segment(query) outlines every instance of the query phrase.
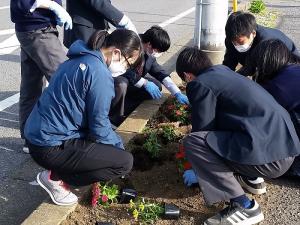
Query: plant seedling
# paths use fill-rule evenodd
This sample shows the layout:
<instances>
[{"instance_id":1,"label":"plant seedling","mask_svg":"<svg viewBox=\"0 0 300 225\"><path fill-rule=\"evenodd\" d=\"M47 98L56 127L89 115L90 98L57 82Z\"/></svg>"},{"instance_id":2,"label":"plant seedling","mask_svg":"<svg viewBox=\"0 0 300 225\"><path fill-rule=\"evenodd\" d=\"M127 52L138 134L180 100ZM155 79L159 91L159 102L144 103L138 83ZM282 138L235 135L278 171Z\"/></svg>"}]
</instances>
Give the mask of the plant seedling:
<instances>
[{"instance_id":1,"label":"plant seedling","mask_svg":"<svg viewBox=\"0 0 300 225\"><path fill-rule=\"evenodd\" d=\"M250 4L250 6L249 11L253 13L259 13L265 10L266 7L264 2L262 1L264 0L252 0Z\"/></svg>"},{"instance_id":2,"label":"plant seedling","mask_svg":"<svg viewBox=\"0 0 300 225\"><path fill-rule=\"evenodd\" d=\"M143 146L144 149L149 152L151 158L158 158L160 156L161 150L161 146L158 141L157 132L155 131L150 131L147 139Z\"/></svg>"}]
</instances>

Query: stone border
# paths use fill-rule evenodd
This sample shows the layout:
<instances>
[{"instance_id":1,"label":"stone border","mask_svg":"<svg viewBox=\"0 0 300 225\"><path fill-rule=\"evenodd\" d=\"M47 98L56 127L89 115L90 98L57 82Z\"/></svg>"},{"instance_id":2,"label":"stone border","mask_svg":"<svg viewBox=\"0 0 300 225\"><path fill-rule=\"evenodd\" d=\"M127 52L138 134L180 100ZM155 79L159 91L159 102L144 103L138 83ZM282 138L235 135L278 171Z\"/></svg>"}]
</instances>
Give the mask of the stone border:
<instances>
[{"instance_id":1,"label":"stone border","mask_svg":"<svg viewBox=\"0 0 300 225\"><path fill-rule=\"evenodd\" d=\"M145 101L134 110L127 118L117 129L118 134L122 137L125 147L131 139L138 133L142 131L150 118L157 113L159 108L165 101L170 94L164 87L162 91L163 95L160 100L149 100ZM55 205L51 202L50 198L46 198L23 222L22 225L58 225L67 218L69 214L76 210L77 204L68 207ZM181 80L174 71L177 57L181 49L186 46L190 46L192 42L191 38L194 35L190 32L183 38L174 44L167 53L166 53L159 59L159 63L170 73L172 78L176 84L180 84ZM82 196L88 190L84 189L80 191Z\"/></svg>"}]
</instances>

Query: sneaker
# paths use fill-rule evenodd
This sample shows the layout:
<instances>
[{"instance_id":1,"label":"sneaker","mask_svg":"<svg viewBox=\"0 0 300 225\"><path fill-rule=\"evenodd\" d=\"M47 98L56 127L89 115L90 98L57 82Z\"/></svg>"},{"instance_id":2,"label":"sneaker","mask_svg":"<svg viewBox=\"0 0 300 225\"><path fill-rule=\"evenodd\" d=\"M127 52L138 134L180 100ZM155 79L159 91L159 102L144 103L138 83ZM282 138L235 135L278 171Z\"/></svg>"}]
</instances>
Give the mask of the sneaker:
<instances>
[{"instance_id":1,"label":"sneaker","mask_svg":"<svg viewBox=\"0 0 300 225\"><path fill-rule=\"evenodd\" d=\"M251 180L247 179L247 177L240 175L235 175L235 176L237 180L243 188L250 192L250 193L259 195L262 194L266 193L266 185L263 178L259 177L254 180Z\"/></svg>"},{"instance_id":2,"label":"sneaker","mask_svg":"<svg viewBox=\"0 0 300 225\"><path fill-rule=\"evenodd\" d=\"M30 152L29 153L29 148L26 142L24 143L26 144L24 144L22 149L24 153L29 154Z\"/></svg>"},{"instance_id":3,"label":"sneaker","mask_svg":"<svg viewBox=\"0 0 300 225\"><path fill-rule=\"evenodd\" d=\"M254 200L251 201L251 202L253 206L252 208L248 209L242 207L237 203L230 203L230 205L214 216L208 219L204 222L204 225L253 225L258 223L264 220L264 216L258 203Z\"/></svg>"},{"instance_id":4,"label":"sneaker","mask_svg":"<svg viewBox=\"0 0 300 225\"><path fill-rule=\"evenodd\" d=\"M47 191L51 198L54 203L58 205L62 205L64 206L76 204L78 200L77 196L70 191L67 186L63 181L56 181L50 180L50 171L42 171L44 172L40 172L37 176L37 181L42 188Z\"/></svg>"}]
</instances>

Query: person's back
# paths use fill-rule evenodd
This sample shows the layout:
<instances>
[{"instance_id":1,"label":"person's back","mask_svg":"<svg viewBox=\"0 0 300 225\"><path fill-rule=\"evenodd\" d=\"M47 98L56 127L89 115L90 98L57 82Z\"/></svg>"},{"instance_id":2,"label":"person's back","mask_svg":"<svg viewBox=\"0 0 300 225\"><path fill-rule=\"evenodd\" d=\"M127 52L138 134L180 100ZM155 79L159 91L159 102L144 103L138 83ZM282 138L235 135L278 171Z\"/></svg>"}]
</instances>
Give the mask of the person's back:
<instances>
[{"instance_id":1,"label":"person's back","mask_svg":"<svg viewBox=\"0 0 300 225\"><path fill-rule=\"evenodd\" d=\"M254 82L242 76L238 76L227 67L220 65L212 67L201 74L192 82L188 85L187 94L190 100L202 96L206 96L205 104L195 106L197 110L193 110L192 123L193 127L193 131L210 130L209 134L207 138L208 143L215 151L233 161L244 163L266 163L284 158L287 153L295 151L295 148L287 149L284 147L289 143L293 147L296 138L294 128L288 114L264 89ZM273 150L278 148L278 152Z\"/></svg>"}]
</instances>

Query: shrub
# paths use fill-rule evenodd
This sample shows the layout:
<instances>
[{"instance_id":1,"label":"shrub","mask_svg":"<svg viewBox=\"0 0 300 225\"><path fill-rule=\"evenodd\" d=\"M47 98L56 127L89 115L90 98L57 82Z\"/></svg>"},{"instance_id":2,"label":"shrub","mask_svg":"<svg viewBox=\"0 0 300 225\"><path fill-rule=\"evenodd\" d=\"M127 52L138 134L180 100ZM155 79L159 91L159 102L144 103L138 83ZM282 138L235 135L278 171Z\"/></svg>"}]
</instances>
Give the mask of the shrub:
<instances>
[{"instance_id":1,"label":"shrub","mask_svg":"<svg viewBox=\"0 0 300 225\"><path fill-rule=\"evenodd\" d=\"M265 10L266 7L264 2L262 1L264 0L252 0L250 4L250 6L249 11L253 13L257 13L256 14L261 12Z\"/></svg>"}]
</instances>

